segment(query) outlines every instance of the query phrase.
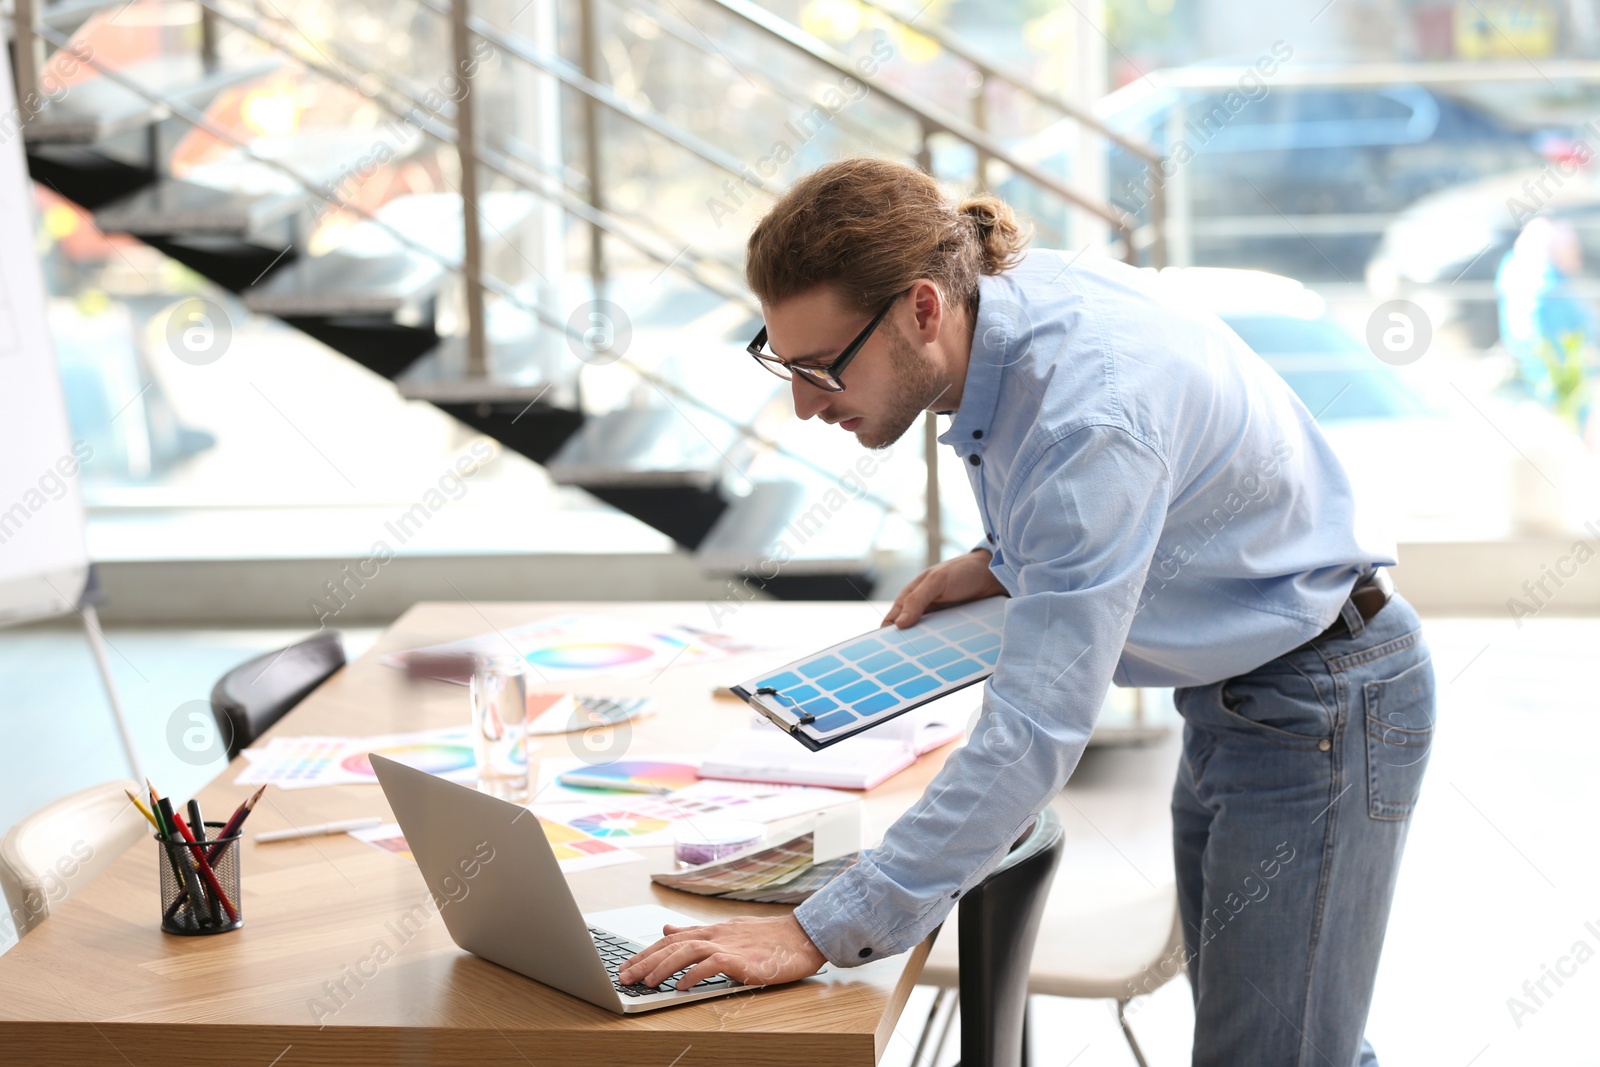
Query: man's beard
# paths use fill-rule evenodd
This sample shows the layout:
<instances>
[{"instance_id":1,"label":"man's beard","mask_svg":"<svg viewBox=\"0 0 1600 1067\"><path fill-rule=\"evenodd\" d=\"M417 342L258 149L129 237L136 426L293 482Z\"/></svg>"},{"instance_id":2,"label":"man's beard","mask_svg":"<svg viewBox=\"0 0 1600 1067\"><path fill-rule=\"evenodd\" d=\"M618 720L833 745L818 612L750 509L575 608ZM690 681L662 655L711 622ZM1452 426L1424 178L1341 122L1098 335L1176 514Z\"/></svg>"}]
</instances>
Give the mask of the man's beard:
<instances>
[{"instance_id":1,"label":"man's beard","mask_svg":"<svg viewBox=\"0 0 1600 1067\"><path fill-rule=\"evenodd\" d=\"M889 447L899 440L921 415L949 386L940 383L938 372L929 361L921 357L911 343L898 329L892 332L889 359L898 388L889 405L883 411L866 416L862 428L855 432L859 442L865 447L881 450Z\"/></svg>"}]
</instances>

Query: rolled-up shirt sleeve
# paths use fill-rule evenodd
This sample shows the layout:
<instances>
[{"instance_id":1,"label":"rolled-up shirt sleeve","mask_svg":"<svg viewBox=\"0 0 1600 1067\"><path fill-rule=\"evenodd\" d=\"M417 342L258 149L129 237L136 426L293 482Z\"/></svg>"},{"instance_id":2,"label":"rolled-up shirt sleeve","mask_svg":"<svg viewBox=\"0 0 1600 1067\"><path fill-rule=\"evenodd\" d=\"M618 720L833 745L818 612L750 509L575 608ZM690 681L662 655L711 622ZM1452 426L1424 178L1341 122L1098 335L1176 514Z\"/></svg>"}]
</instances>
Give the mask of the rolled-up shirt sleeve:
<instances>
[{"instance_id":1,"label":"rolled-up shirt sleeve","mask_svg":"<svg viewBox=\"0 0 1600 1067\"><path fill-rule=\"evenodd\" d=\"M1171 492L1171 475L1159 451L1120 426L1091 424L1045 445L1029 469L1014 472L1003 498L1009 520L1001 534L1002 555L1011 578L997 570L1012 596L1005 609L1002 647L994 674L984 685L982 710L963 747L953 753L917 803L890 827L880 845L796 909L797 920L833 964L848 967L907 950L926 938L964 894L998 864L1022 830L1064 785L1082 755L1113 675L1163 527Z\"/></svg>"}]
</instances>

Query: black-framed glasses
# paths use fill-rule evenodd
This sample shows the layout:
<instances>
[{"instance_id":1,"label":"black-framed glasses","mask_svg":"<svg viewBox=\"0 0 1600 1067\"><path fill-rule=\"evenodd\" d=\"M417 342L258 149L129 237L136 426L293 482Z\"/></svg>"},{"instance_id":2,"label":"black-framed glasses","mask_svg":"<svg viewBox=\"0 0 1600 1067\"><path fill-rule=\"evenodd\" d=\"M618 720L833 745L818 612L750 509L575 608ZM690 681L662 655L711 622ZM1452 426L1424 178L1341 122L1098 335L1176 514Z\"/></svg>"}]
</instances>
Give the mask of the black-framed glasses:
<instances>
[{"instance_id":1,"label":"black-framed glasses","mask_svg":"<svg viewBox=\"0 0 1600 1067\"><path fill-rule=\"evenodd\" d=\"M772 354L763 351L768 335L765 325L747 347L747 352L761 365L778 377L789 381L797 374L809 384L826 391L841 392L845 387L840 376L888 313L898 299L910 292L909 288L890 298L866 326L826 368L795 367Z\"/></svg>"}]
</instances>

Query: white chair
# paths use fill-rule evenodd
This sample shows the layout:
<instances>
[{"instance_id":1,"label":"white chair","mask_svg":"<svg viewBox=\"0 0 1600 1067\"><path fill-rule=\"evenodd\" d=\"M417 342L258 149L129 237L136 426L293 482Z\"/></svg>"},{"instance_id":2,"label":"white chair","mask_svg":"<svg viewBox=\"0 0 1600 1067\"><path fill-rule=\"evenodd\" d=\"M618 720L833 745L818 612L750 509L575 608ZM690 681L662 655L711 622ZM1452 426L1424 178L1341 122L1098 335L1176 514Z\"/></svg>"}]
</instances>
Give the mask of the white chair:
<instances>
[{"instance_id":1,"label":"white chair","mask_svg":"<svg viewBox=\"0 0 1600 1067\"><path fill-rule=\"evenodd\" d=\"M1074 879L1062 870L1050 889L1030 968L1028 994L1115 1001L1121 1029L1139 1066L1148 1067L1126 1017L1126 1006L1136 996L1148 994L1184 971L1184 950L1174 884L1137 891ZM956 915L953 911L940 931L918 983L940 988L928 1019L928 1027L958 984ZM930 1062L936 1062L945 1037L941 1035ZM922 1051L919 1043L913 1064Z\"/></svg>"},{"instance_id":2,"label":"white chair","mask_svg":"<svg viewBox=\"0 0 1600 1067\"><path fill-rule=\"evenodd\" d=\"M19 821L0 840L0 885L19 939L79 890L84 887L134 842L152 832L150 825L124 794L124 789L140 790L131 780L113 780L58 799Z\"/></svg>"}]
</instances>

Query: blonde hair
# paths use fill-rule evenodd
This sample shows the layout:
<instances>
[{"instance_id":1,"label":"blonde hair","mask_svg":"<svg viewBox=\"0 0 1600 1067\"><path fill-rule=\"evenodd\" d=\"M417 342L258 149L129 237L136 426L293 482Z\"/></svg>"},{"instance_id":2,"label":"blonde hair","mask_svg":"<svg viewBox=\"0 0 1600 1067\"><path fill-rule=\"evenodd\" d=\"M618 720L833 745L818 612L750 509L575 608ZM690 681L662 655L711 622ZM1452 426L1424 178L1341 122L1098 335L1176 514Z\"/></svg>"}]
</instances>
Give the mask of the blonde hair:
<instances>
[{"instance_id":1,"label":"blonde hair","mask_svg":"<svg viewBox=\"0 0 1600 1067\"><path fill-rule=\"evenodd\" d=\"M832 162L807 175L783 195L756 227L747 242L746 283L763 303L771 304L825 283L834 286L847 302L863 312L872 312L921 277L933 280L953 305L976 311L979 275L999 274L1019 263L1028 238L1008 204L988 194L954 203L932 177L905 163L862 157Z\"/></svg>"}]
</instances>

